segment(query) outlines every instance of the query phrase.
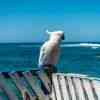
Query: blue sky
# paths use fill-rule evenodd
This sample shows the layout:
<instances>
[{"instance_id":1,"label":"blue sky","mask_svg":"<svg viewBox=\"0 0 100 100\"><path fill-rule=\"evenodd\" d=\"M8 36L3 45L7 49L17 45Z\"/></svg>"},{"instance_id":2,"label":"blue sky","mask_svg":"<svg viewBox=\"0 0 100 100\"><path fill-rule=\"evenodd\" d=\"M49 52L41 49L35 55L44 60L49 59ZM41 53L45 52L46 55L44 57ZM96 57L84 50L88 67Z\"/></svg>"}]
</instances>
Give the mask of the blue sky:
<instances>
[{"instance_id":1,"label":"blue sky","mask_svg":"<svg viewBox=\"0 0 100 100\"><path fill-rule=\"evenodd\" d=\"M45 41L48 37L45 33L45 31L46 29L53 30L61 29L65 31L66 37L66 42L75 41L91 41L95 42L96 41L100 41L100 1L98 0L0 0L0 42L40 42Z\"/></svg>"}]
</instances>

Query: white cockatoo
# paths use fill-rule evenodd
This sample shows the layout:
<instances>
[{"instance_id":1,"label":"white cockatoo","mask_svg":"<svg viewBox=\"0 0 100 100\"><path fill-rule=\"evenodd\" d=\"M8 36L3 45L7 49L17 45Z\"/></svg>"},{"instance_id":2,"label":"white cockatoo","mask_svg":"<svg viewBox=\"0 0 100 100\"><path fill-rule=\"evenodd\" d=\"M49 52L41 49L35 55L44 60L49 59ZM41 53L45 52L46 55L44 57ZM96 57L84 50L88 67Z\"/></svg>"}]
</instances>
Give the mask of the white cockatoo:
<instances>
[{"instance_id":1,"label":"white cockatoo","mask_svg":"<svg viewBox=\"0 0 100 100\"><path fill-rule=\"evenodd\" d=\"M39 67L44 67L50 65L54 66L58 63L60 50L59 43L60 45L61 40L64 40L64 32L62 31L57 31L49 32L47 29L46 33L49 34L49 40L45 42L42 46L40 50L39 61Z\"/></svg>"}]
</instances>

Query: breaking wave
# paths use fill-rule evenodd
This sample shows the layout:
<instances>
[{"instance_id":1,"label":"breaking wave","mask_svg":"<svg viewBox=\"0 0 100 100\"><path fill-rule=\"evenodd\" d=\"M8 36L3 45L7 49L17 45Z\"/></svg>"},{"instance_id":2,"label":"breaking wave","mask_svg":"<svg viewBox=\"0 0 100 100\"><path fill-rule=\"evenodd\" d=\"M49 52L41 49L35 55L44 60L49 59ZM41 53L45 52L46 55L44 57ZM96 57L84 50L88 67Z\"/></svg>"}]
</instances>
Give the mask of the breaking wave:
<instances>
[{"instance_id":1,"label":"breaking wave","mask_svg":"<svg viewBox=\"0 0 100 100\"><path fill-rule=\"evenodd\" d=\"M61 47L90 47L94 49L99 48L100 46L100 44L92 43L77 43L75 44L62 44Z\"/></svg>"}]
</instances>

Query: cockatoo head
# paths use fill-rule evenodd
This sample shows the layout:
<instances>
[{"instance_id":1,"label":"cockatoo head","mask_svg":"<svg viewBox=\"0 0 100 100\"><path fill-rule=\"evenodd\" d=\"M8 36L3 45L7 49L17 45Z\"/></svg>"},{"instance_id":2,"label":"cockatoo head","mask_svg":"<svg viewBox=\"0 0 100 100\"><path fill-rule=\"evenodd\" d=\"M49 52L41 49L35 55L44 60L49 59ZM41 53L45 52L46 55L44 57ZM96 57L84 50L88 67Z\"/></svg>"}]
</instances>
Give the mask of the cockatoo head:
<instances>
[{"instance_id":1,"label":"cockatoo head","mask_svg":"<svg viewBox=\"0 0 100 100\"><path fill-rule=\"evenodd\" d=\"M60 40L64 40L65 39L64 32L60 30L59 31L55 31L51 32L47 30L46 33L49 34L51 38L56 38L54 39L59 38Z\"/></svg>"}]
</instances>

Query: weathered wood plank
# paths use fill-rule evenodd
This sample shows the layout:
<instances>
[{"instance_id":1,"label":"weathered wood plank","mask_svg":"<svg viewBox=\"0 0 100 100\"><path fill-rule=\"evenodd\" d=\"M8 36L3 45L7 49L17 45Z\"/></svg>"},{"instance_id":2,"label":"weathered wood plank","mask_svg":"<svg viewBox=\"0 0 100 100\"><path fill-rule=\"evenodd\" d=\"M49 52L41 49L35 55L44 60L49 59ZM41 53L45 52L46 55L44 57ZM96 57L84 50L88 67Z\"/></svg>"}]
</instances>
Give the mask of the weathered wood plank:
<instances>
[{"instance_id":1,"label":"weathered wood plank","mask_svg":"<svg viewBox=\"0 0 100 100\"><path fill-rule=\"evenodd\" d=\"M86 100L85 97L84 93L80 79L81 78L73 78L73 82L74 82L76 88L75 88L77 93L78 99L81 100Z\"/></svg>"},{"instance_id":2,"label":"weathered wood plank","mask_svg":"<svg viewBox=\"0 0 100 100\"><path fill-rule=\"evenodd\" d=\"M31 92L31 94L25 85L26 84L24 79L23 81L17 74L18 73L9 73L10 76L14 82L21 93L23 100L24 98L24 94L26 91L32 100L34 97L34 100L36 99L36 95L35 97L34 93Z\"/></svg>"},{"instance_id":3,"label":"weathered wood plank","mask_svg":"<svg viewBox=\"0 0 100 100\"><path fill-rule=\"evenodd\" d=\"M50 79L48 77L45 72L41 71L39 73L38 71L38 76L41 81L42 81L48 92L49 94L51 92L51 88L52 88Z\"/></svg>"},{"instance_id":4,"label":"weathered wood plank","mask_svg":"<svg viewBox=\"0 0 100 100\"><path fill-rule=\"evenodd\" d=\"M62 100L60 90L57 77L56 75L53 75L53 77L52 81L56 92L56 96L57 100Z\"/></svg>"},{"instance_id":5,"label":"weathered wood plank","mask_svg":"<svg viewBox=\"0 0 100 100\"><path fill-rule=\"evenodd\" d=\"M71 98L71 100L77 100L75 92L75 89L73 85L71 77L66 77L66 78L68 82L70 92Z\"/></svg>"},{"instance_id":6,"label":"weathered wood plank","mask_svg":"<svg viewBox=\"0 0 100 100\"><path fill-rule=\"evenodd\" d=\"M70 100L68 90L66 86L67 83L66 82L64 76L60 75L62 76L59 76L60 83L61 85L61 89L63 97L63 100Z\"/></svg>"},{"instance_id":7,"label":"weathered wood plank","mask_svg":"<svg viewBox=\"0 0 100 100\"><path fill-rule=\"evenodd\" d=\"M0 86L4 91L10 100L18 100L18 96L17 98L16 94L10 87L6 82L5 78L1 72L0 74Z\"/></svg>"},{"instance_id":8,"label":"weathered wood plank","mask_svg":"<svg viewBox=\"0 0 100 100\"><path fill-rule=\"evenodd\" d=\"M92 84L97 96L98 100L100 100L100 82L98 81L94 81L96 80L92 81Z\"/></svg>"},{"instance_id":9,"label":"weathered wood plank","mask_svg":"<svg viewBox=\"0 0 100 100\"><path fill-rule=\"evenodd\" d=\"M52 99L50 100L57 100L56 95L56 94L53 84L52 85L52 91L50 95L50 96Z\"/></svg>"},{"instance_id":10,"label":"weathered wood plank","mask_svg":"<svg viewBox=\"0 0 100 100\"><path fill-rule=\"evenodd\" d=\"M41 89L38 83L37 84L38 80L36 76L33 77L31 73L32 72L23 72L24 77L25 77L34 90L39 99L44 100L48 100L48 96L45 95Z\"/></svg>"},{"instance_id":11,"label":"weathered wood plank","mask_svg":"<svg viewBox=\"0 0 100 100\"><path fill-rule=\"evenodd\" d=\"M83 79L82 78L84 88L89 100L95 100L92 88L91 89L91 84L89 80Z\"/></svg>"},{"instance_id":12,"label":"weathered wood plank","mask_svg":"<svg viewBox=\"0 0 100 100\"><path fill-rule=\"evenodd\" d=\"M0 100L8 100L8 98L5 92L4 91L4 90L1 86L0 88Z\"/></svg>"}]
</instances>

